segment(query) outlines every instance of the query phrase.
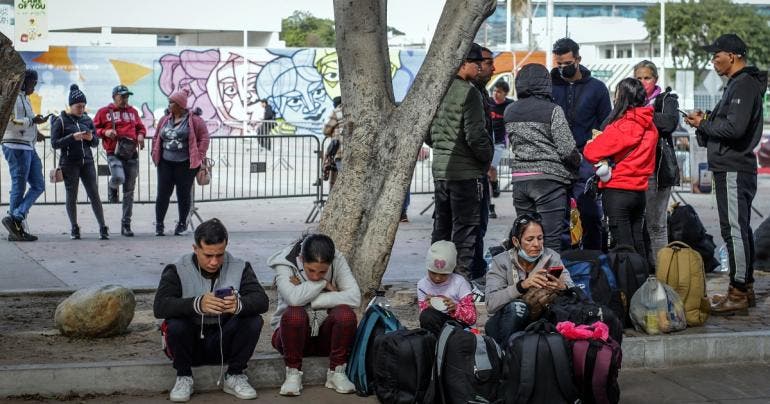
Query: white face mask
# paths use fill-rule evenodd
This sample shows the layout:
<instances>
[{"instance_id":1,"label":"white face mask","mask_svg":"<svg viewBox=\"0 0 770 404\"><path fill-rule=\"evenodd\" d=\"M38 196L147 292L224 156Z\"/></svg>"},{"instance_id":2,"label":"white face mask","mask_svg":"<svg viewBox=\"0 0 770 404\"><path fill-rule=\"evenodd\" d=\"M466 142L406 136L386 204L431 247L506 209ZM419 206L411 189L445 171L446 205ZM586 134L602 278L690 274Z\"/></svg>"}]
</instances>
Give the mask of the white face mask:
<instances>
[{"instance_id":1,"label":"white face mask","mask_svg":"<svg viewBox=\"0 0 770 404\"><path fill-rule=\"evenodd\" d=\"M530 263L534 263L535 262L542 256L543 252L543 250L540 251L537 256L530 256L521 248L519 248L518 252L518 256Z\"/></svg>"}]
</instances>

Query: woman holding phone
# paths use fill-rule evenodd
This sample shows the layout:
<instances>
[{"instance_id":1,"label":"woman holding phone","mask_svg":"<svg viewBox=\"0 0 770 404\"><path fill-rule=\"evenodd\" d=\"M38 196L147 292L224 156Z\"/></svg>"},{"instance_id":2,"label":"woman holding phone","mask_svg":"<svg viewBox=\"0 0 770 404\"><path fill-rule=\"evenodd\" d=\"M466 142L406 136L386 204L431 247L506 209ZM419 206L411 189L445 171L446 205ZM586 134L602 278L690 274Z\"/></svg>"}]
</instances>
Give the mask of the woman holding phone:
<instances>
[{"instance_id":1,"label":"woman holding phone","mask_svg":"<svg viewBox=\"0 0 770 404\"><path fill-rule=\"evenodd\" d=\"M96 171L91 148L98 147L98 139L94 134L94 125L92 119L85 113L86 97L76 84L72 84L70 88L69 99L70 112L62 111L59 117L54 118L51 127L51 140L53 148L61 150L60 167L62 171L66 193L66 209L71 225L71 240L80 239L80 228L77 221L77 209L78 183L82 182L99 226L100 239L105 240L109 238L108 229L105 223L102 205L98 192Z\"/></svg>"},{"instance_id":2,"label":"woman holding phone","mask_svg":"<svg viewBox=\"0 0 770 404\"><path fill-rule=\"evenodd\" d=\"M523 329L529 324L529 308L521 297L531 289L538 288L553 290L561 290L574 286L569 274L564 268L560 255L556 252L544 246L544 231L540 214L522 214L516 218L505 242L506 251L493 257L491 267L486 276L486 305L490 317L486 324L486 333L491 336L499 343L505 342L512 333Z\"/></svg>"}]
</instances>

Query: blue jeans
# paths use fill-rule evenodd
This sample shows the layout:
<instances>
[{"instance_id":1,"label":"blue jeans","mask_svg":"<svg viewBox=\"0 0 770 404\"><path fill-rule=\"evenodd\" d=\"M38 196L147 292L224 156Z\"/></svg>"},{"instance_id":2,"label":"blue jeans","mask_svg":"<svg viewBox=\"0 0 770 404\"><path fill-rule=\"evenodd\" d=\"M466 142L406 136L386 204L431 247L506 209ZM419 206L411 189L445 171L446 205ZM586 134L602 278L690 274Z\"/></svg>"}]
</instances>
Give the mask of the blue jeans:
<instances>
[{"instance_id":1,"label":"blue jeans","mask_svg":"<svg viewBox=\"0 0 770 404\"><path fill-rule=\"evenodd\" d=\"M8 213L13 217L20 221L25 219L31 207L39 196L45 191L45 179L42 170L42 164L35 150L29 150L13 149L3 145L3 153L9 165L9 170L12 182L10 193L10 200ZM25 188L28 182L29 189Z\"/></svg>"},{"instance_id":2,"label":"blue jeans","mask_svg":"<svg viewBox=\"0 0 770 404\"><path fill-rule=\"evenodd\" d=\"M485 330L486 334L492 337L496 342L502 346L506 345L509 338L515 332L524 330L530 322L528 305L524 301L519 299L515 299L508 303L490 317L485 326Z\"/></svg>"}]
</instances>

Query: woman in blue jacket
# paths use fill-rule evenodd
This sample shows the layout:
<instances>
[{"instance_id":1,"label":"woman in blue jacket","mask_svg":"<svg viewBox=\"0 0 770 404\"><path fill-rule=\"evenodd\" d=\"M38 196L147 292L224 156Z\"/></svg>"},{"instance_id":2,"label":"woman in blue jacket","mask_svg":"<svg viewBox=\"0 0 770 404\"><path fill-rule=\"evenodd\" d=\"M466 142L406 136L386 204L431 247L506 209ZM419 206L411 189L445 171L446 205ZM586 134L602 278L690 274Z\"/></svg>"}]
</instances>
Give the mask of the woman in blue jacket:
<instances>
[{"instance_id":1,"label":"woman in blue jacket","mask_svg":"<svg viewBox=\"0 0 770 404\"><path fill-rule=\"evenodd\" d=\"M97 187L97 177L91 148L98 147L98 139L95 135L93 120L85 113L86 97L76 84L71 84L69 96L70 113L63 111L59 117L53 118L51 129L51 140L53 148L61 150L60 166L63 176L66 192L66 209L71 225L71 239L80 239L80 228L77 222L77 211L76 207L79 181L82 182L99 225L100 239L104 240L108 239L108 229L105 225L103 210Z\"/></svg>"}]
</instances>

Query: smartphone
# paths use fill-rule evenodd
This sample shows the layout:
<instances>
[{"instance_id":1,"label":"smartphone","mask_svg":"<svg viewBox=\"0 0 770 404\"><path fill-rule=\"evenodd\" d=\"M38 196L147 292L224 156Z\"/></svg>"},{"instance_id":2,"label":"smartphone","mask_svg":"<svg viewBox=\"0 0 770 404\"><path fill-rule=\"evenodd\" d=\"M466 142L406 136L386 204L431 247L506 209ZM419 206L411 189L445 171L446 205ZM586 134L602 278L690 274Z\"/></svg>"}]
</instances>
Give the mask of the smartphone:
<instances>
[{"instance_id":1,"label":"smartphone","mask_svg":"<svg viewBox=\"0 0 770 404\"><path fill-rule=\"evenodd\" d=\"M680 109L678 109L678 111L683 117L687 117L688 115L688 113Z\"/></svg>"},{"instance_id":2,"label":"smartphone","mask_svg":"<svg viewBox=\"0 0 770 404\"><path fill-rule=\"evenodd\" d=\"M561 275L563 271L564 267L562 266L554 266L556 267L551 267L547 268L548 274L553 276L558 279Z\"/></svg>"},{"instance_id":3,"label":"smartphone","mask_svg":"<svg viewBox=\"0 0 770 404\"><path fill-rule=\"evenodd\" d=\"M229 296L233 294L233 287L229 287L227 288L216 289L214 293L215 297L222 299L227 296Z\"/></svg>"}]
</instances>

